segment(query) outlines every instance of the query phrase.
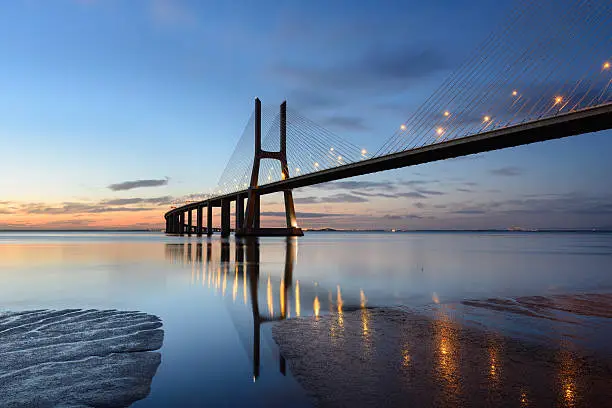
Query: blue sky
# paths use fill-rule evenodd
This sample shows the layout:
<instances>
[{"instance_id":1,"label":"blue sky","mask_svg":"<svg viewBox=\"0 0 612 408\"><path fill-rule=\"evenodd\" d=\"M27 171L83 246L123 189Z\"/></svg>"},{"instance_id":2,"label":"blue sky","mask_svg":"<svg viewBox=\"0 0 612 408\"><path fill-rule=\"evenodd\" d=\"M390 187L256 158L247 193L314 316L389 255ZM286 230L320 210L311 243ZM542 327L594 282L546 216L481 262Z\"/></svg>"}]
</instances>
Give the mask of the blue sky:
<instances>
[{"instance_id":1,"label":"blue sky","mask_svg":"<svg viewBox=\"0 0 612 408\"><path fill-rule=\"evenodd\" d=\"M357 145L373 150L380 146L497 25L513 6L514 1L458 1L412 2L399 1L219 2L179 0L22 0L0 4L0 143L3 152L0 164L0 228L20 228L161 226L169 201L194 193L210 191L215 185L251 113L255 96L272 105L286 99L292 108ZM295 191L302 226L428 228L474 228L520 226L555 227L612 227L612 203L609 188L611 137L610 131L352 179L372 185L338 184ZM108 186L134 180L158 180L147 187L114 190ZM278 222L279 197L268 198L269 223ZM371 192L356 200L353 191Z\"/></svg>"}]
</instances>

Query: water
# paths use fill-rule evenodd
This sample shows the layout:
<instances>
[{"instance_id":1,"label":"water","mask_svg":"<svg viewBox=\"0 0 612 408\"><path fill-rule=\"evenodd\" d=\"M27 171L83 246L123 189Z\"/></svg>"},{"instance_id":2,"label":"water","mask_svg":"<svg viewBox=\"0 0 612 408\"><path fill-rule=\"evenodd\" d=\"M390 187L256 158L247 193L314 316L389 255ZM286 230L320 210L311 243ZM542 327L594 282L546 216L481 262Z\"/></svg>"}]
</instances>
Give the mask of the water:
<instances>
[{"instance_id":1,"label":"water","mask_svg":"<svg viewBox=\"0 0 612 408\"><path fill-rule=\"evenodd\" d=\"M611 333L605 317L585 316L570 324L560 319L538 319L545 322L534 327L532 318L512 310L494 310L486 299L516 299L584 293L612 293L612 233L310 233L299 239L261 238L257 243L213 238L176 237L155 233L96 233L0 232L0 286L1 310L19 310L79 308L138 310L161 317L165 334L161 350L162 362L152 382L150 396L133 404L138 407L171 406L179 400L182 406L310 406L306 394L294 378L270 335L273 322L297 316L305 317L368 307L399 306L434 316L442 306L464 324L489 328L511 336L539 342L554 341L571 325L571 340L587 354L611 351L605 339ZM466 299L484 302L484 306L460 303Z\"/></svg>"}]
</instances>

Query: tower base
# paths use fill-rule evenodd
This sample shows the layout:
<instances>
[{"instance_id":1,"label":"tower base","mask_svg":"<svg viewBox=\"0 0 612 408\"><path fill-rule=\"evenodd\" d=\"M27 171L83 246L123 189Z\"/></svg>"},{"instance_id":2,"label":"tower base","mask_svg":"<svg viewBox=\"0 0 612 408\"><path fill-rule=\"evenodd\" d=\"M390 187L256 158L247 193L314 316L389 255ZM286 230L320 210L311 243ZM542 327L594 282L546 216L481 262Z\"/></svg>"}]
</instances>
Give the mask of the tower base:
<instances>
[{"instance_id":1,"label":"tower base","mask_svg":"<svg viewBox=\"0 0 612 408\"><path fill-rule=\"evenodd\" d=\"M239 229L235 231L235 236L239 237L242 236L303 236L304 234L301 228L297 227L291 228L245 228Z\"/></svg>"}]
</instances>

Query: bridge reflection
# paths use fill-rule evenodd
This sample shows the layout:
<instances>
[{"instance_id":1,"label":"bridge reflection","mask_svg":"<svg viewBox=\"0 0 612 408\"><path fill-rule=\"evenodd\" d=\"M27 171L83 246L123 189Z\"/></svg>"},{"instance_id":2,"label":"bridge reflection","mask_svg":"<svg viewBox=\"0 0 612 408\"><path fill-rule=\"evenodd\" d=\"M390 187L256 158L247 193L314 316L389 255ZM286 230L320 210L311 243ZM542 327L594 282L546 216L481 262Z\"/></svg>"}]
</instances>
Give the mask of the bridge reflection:
<instances>
[{"instance_id":1,"label":"bridge reflection","mask_svg":"<svg viewBox=\"0 0 612 408\"><path fill-rule=\"evenodd\" d=\"M365 292L353 293L335 285L331 289L312 281L294 279L298 247L296 238L287 238L282 244L267 242L262 246L256 237L234 240L209 240L165 245L165 252L167 260L191 269L191 283L208 288L224 298L240 340L251 360L254 381L260 376L261 369L270 359L262 357L266 337L261 334L266 323L282 321L293 316L310 317L292 322L292 335L281 337L280 343L291 350L291 360L296 373L310 378L309 384L330 384L330 379L344 378L343 386L350 391L346 397L357 405L363 401L389 399L389 406L400 406L406 400L416 401L418 406L464 406L470 401L481 401L483 406L598 406L610 396L609 385L610 376L597 366L583 361L570 344L561 344L557 347L524 343L495 331L483 332L463 327L458 315L457 305L441 303L436 293L432 295L432 314L427 316L386 309L377 310L367 309L367 298ZM271 360L284 376L286 370L286 362L280 352ZM240 324L239 318L248 319L248 325ZM322 313L329 314L328 318L318 319Z\"/></svg>"},{"instance_id":2,"label":"bridge reflection","mask_svg":"<svg viewBox=\"0 0 612 408\"><path fill-rule=\"evenodd\" d=\"M338 316L340 328L344 309L357 309L366 305L366 295L361 291L354 306L346 306L339 286L332 291L321 288L317 282L308 284L294 279L294 270L297 254L297 238L288 236L283 243L284 254L278 254L283 260L281 266L276 262L262 264L260 244L257 237L246 237L233 240L226 239L189 243L165 244L165 256L170 262L191 268L191 284L197 284L210 288L235 304L242 303L251 309L252 319L252 342L238 323L239 317L234 311L230 311L240 339L252 360L254 381L260 376L261 354L261 329L267 323L280 321L293 316L313 315L317 319L326 309ZM279 370L284 376L286 369L285 359L279 354ZM367 331L367 319L363 329ZM266 273L261 272L262 267L266 268ZM270 270L271 264L274 269Z\"/></svg>"}]
</instances>

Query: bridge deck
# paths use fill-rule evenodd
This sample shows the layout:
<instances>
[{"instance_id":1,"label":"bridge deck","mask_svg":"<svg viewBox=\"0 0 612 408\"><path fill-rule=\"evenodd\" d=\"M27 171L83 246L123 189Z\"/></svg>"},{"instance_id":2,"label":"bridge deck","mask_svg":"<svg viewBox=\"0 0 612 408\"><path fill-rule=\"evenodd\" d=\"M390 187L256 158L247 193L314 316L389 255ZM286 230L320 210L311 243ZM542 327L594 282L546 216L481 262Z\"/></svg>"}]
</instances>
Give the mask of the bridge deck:
<instances>
[{"instance_id":1,"label":"bridge deck","mask_svg":"<svg viewBox=\"0 0 612 408\"><path fill-rule=\"evenodd\" d=\"M410 150L348 164L341 166L307 174L257 187L261 195L269 194L302 187L393 169L412 166L425 163L511 147L561 138L608 129L612 128L612 102L600 106L563 114L548 118L481 133L471 136L455 139ZM203 205L219 206L222 199L235 200L238 195L247 196L248 189L223 195L198 202L190 203L167 212L165 217L199 207Z\"/></svg>"}]
</instances>

